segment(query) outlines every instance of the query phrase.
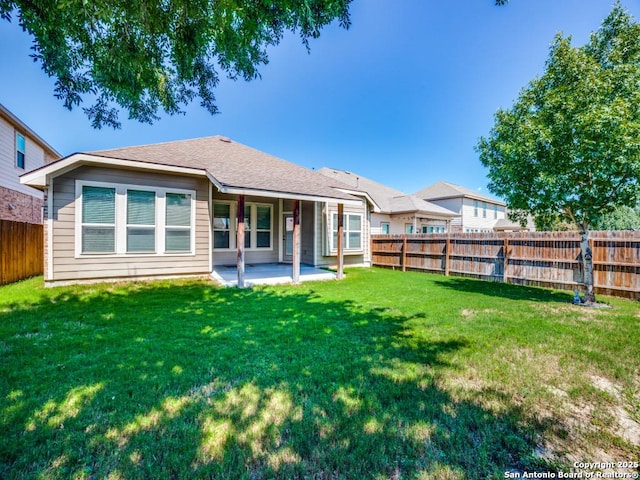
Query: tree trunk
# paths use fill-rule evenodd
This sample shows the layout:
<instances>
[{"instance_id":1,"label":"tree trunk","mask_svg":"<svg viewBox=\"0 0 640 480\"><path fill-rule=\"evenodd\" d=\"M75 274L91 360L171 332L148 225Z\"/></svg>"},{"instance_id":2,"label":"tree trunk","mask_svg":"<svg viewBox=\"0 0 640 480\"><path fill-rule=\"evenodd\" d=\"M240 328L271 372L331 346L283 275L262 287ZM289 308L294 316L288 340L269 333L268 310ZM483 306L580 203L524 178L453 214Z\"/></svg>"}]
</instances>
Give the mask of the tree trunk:
<instances>
[{"instance_id":1,"label":"tree trunk","mask_svg":"<svg viewBox=\"0 0 640 480\"><path fill-rule=\"evenodd\" d=\"M593 262L592 253L588 240L589 236L588 225L580 225L580 234L581 258L583 266L583 280L585 291L584 303L591 304L596 302L594 287Z\"/></svg>"}]
</instances>

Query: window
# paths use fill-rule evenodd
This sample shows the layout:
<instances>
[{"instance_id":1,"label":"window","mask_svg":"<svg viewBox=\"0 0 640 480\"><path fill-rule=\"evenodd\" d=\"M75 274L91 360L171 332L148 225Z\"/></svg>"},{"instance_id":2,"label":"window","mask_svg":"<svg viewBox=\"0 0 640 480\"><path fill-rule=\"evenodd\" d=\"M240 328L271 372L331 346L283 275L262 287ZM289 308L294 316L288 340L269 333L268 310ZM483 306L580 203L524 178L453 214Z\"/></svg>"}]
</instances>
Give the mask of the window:
<instances>
[{"instance_id":1,"label":"window","mask_svg":"<svg viewBox=\"0 0 640 480\"><path fill-rule=\"evenodd\" d=\"M381 228L381 233L384 234L389 234L390 232L390 224L387 222L381 222L380 226Z\"/></svg>"},{"instance_id":2,"label":"window","mask_svg":"<svg viewBox=\"0 0 640 480\"><path fill-rule=\"evenodd\" d=\"M23 169L25 168L25 160L26 146L25 137L21 134L16 132L16 140L15 138L16 146L16 167Z\"/></svg>"},{"instance_id":3,"label":"window","mask_svg":"<svg viewBox=\"0 0 640 480\"><path fill-rule=\"evenodd\" d=\"M244 209L245 234L244 245L246 249L272 249L272 206L268 205L251 203L246 203ZM237 203L233 202L214 202L214 249L229 249L236 248L237 244L237 222L235 221L237 210Z\"/></svg>"},{"instance_id":4,"label":"window","mask_svg":"<svg viewBox=\"0 0 640 480\"><path fill-rule=\"evenodd\" d=\"M227 203L214 203L214 219L213 223L214 235L214 248L230 248L231 205Z\"/></svg>"},{"instance_id":5,"label":"window","mask_svg":"<svg viewBox=\"0 0 640 480\"><path fill-rule=\"evenodd\" d=\"M413 224L409 223L406 223L405 226L405 233L408 234L412 234L413 232Z\"/></svg>"},{"instance_id":6,"label":"window","mask_svg":"<svg viewBox=\"0 0 640 480\"><path fill-rule=\"evenodd\" d=\"M426 225L422 225L421 228L422 233L433 233L433 227L430 227Z\"/></svg>"},{"instance_id":7,"label":"window","mask_svg":"<svg viewBox=\"0 0 640 480\"><path fill-rule=\"evenodd\" d=\"M474 216L477 217L478 217L478 201L474 201Z\"/></svg>"},{"instance_id":8,"label":"window","mask_svg":"<svg viewBox=\"0 0 640 480\"><path fill-rule=\"evenodd\" d=\"M486 202L483 202L483 218L486 218L487 216L487 206Z\"/></svg>"},{"instance_id":9,"label":"window","mask_svg":"<svg viewBox=\"0 0 640 480\"><path fill-rule=\"evenodd\" d=\"M497 219L498 217L498 205L494 205L493 207L494 211L494 219Z\"/></svg>"},{"instance_id":10,"label":"window","mask_svg":"<svg viewBox=\"0 0 640 480\"><path fill-rule=\"evenodd\" d=\"M362 250L362 216L358 214L345 214L343 217L343 246L345 250ZM338 214L333 212L332 219L332 248L337 250L338 228Z\"/></svg>"},{"instance_id":11,"label":"window","mask_svg":"<svg viewBox=\"0 0 640 480\"><path fill-rule=\"evenodd\" d=\"M165 233L166 243L166 252L187 252L191 251L191 194L183 193L166 193L166 229Z\"/></svg>"},{"instance_id":12,"label":"window","mask_svg":"<svg viewBox=\"0 0 640 480\"><path fill-rule=\"evenodd\" d=\"M156 213L155 209L156 201L155 191L127 190L127 252L156 252Z\"/></svg>"},{"instance_id":13,"label":"window","mask_svg":"<svg viewBox=\"0 0 640 480\"><path fill-rule=\"evenodd\" d=\"M116 192L115 188L107 188L91 186L84 186L82 189L82 238L81 253L115 253L115 229L116 207L115 202L116 196Z\"/></svg>"},{"instance_id":14,"label":"window","mask_svg":"<svg viewBox=\"0 0 640 480\"><path fill-rule=\"evenodd\" d=\"M256 218L255 222L256 228L256 248L271 248L271 206L269 205L256 205Z\"/></svg>"},{"instance_id":15,"label":"window","mask_svg":"<svg viewBox=\"0 0 640 480\"><path fill-rule=\"evenodd\" d=\"M145 187L130 185L112 185L100 182L87 182L79 180L76 183L77 206L78 215L76 219L76 255L95 254L135 255L146 254L164 255L169 254L194 254L195 191L178 191L155 187Z\"/></svg>"}]
</instances>

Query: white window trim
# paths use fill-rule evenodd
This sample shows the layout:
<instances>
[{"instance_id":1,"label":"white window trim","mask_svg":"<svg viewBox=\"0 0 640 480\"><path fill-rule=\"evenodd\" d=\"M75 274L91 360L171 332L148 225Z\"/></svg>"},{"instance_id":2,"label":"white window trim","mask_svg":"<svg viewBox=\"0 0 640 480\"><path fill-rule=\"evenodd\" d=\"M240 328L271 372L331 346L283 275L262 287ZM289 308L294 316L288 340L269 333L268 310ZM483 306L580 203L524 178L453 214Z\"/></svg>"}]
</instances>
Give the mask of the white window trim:
<instances>
[{"instance_id":1,"label":"white window trim","mask_svg":"<svg viewBox=\"0 0 640 480\"><path fill-rule=\"evenodd\" d=\"M343 212L343 216L347 217L343 226L347 239L350 232L348 228L348 216L356 216L360 217L360 248L348 248L346 244L343 247L345 253L364 253L364 215L361 213L347 212ZM331 253L337 253L337 245L333 245L333 232L338 230L338 225L334 230L334 215L338 214L337 208L330 211L330 219L329 244ZM348 239L346 243L348 244Z\"/></svg>"},{"instance_id":2,"label":"white window trim","mask_svg":"<svg viewBox=\"0 0 640 480\"><path fill-rule=\"evenodd\" d=\"M274 250L274 215L275 205L270 203L256 202L245 202L245 208L250 207L251 218L253 221L249 224L253 227L245 233L250 233L250 244L253 247L245 247L245 252L265 252ZM222 231L224 230L212 228L212 250L218 252L228 252L237 250L237 210L238 202L235 200L225 200L213 199L212 204L212 211L215 212L215 204L224 204L230 206L229 248L215 248L215 231ZM270 208L270 247L257 247L257 215L257 206L265 206ZM267 231L263 229L259 231Z\"/></svg>"},{"instance_id":3,"label":"white window trim","mask_svg":"<svg viewBox=\"0 0 640 480\"><path fill-rule=\"evenodd\" d=\"M383 233L384 227L385 226L386 226L388 231L387 234L391 233L390 232L390 222L380 222L380 232Z\"/></svg>"},{"instance_id":4,"label":"white window trim","mask_svg":"<svg viewBox=\"0 0 640 480\"><path fill-rule=\"evenodd\" d=\"M196 222L196 191L192 190L151 186L135 184L119 184L81 180L75 180L75 258L134 257L158 257L195 256ZM82 253L82 223L83 211L82 192L84 186L88 186L108 188L115 188L116 192L115 233L115 253ZM156 195L156 252L127 252L127 218L126 213L127 203L126 190L154 191ZM190 240L191 250L183 252L165 252L166 214L166 193L187 194L191 197L191 215L190 224L191 236Z\"/></svg>"}]
</instances>

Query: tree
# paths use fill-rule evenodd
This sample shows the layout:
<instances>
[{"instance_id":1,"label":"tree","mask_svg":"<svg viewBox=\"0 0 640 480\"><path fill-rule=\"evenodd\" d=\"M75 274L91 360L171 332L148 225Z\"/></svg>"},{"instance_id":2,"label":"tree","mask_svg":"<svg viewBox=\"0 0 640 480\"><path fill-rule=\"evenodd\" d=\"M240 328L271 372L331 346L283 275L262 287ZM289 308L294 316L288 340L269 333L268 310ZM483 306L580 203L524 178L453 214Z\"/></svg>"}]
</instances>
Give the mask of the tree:
<instances>
[{"instance_id":1,"label":"tree","mask_svg":"<svg viewBox=\"0 0 640 480\"><path fill-rule=\"evenodd\" d=\"M495 115L495 123L488 137L480 139L477 148L482 164L488 168L489 190L505 199L519 220L529 213L546 221L558 219L570 222L580 230L586 302L595 302L593 283L593 265L588 241L589 229L603 217L622 205L635 205L639 197L640 171L640 27L618 2L598 31L592 34L588 43L582 47L572 47L570 37L557 36L551 47L543 75L531 81L509 110L499 109Z\"/></svg>"},{"instance_id":2,"label":"tree","mask_svg":"<svg viewBox=\"0 0 640 480\"><path fill-rule=\"evenodd\" d=\"M318 37L322 28L337 19L343 28L350 26L349 5L351 0L140 0L134 1L120 0L64 1L54 0L0 0L0 17L9 20L16 11L21 27L34 37L32 58L40 63L46 74L55 78L55 96L63 101L65 107L71 109L91 98L92 106L83 108L95 129L103 126L120 127L116 105L128 111L130 118L149 123L158 119L157 112L160 108L170 114L181 113L181 107L198 97L203 107L213 114L219 111L213 91L219 81L219 69L232 79L250 80L259 77L258 67L268 62L267 47L279 44L285 31L299 32L304 45L309 49L309 39Z\"/></svg>"},{"instance_id":3,"label":"tree","mask_svg":"<svg viewBox=\"0 0 640 480\"><path fill-rule=\"evenodd\" d=\"M617 208L612 212L601 217L595 227L600 230L636 230L640 229L640 202L634 206L636 207L625 206L621 206Z\"/></svg>"}]
</instances>

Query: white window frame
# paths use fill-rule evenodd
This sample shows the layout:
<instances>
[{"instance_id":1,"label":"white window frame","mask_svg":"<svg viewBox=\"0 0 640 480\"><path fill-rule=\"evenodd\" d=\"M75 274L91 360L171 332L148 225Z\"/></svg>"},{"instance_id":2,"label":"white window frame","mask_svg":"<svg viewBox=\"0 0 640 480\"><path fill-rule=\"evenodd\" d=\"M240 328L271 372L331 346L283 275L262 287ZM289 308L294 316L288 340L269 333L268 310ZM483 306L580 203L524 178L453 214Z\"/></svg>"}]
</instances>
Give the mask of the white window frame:
<instances>
[{"instance_id":1,"label":"white window frame","mask_svg":"<svg viewBox=\"0 0 640 480\"><path fill-rule=\"evenodd\" d=\"M498 205L494 205L494 219L498 219Z\"/></svg>"},{"instance_id":2,"label":"white window frame","mask_svg":"<svg viewBox=\"0 0 640 480\"><path fill-rule=\"evenodd\" d=\"M483 202L483 218L487 218L487 203L485 202Z\"/></svg>"},{"instance_id":3,"label":"white window frame","mask_svg":"<svg viewBox=\"0 0 640 480\"><path fill-rule=\"evenodd\" d=\"M245 251L274 251L274 215L275 205L270 203L254 202L245 202L245 209L250 206L250 229L245 231L245 234L249 234L250 242L250 247L245 247ZM214 239L212 241L212 250L219 252L230 251L237 251L237 214L238 202L234 200L213 199L213 211L215 211L215 204L222 204L229 205L230 209L229 248L216 248ZM257 225L257 206L266 207L270 209L270 243L270 247L257 247L257 231L263 232L268 230L262 229L258 230ZM213 228L212 231L217 231Z\"/></svg>"},{"instance_id":4,"label":"white window frame","mask_svg":"<svg viewBox=\"0 0 640 480\"><path fill-rule=\"evenodd\" d=\"M478 213L479 203L477 200L474 200L474 217L478 217Z\"/></svg>"},{"instance_id":5,"label":"white window frame","mask_svg":"<svg viewBox=\"0 0 640 480\"><path fill-rule=\"evenodd\" d=\"M386 234L390 234L390 222L381 222L380 225L380 230L381 234L385 234L384 230L383 232L385 226L387 227L387 231Z\"/></svg>"},{"instance_id":6,"label":"white window frame","mask_svg":"<svg viewBox=\"0 0 640 480\"><path fill-rule=\"evenodd\" d=\"M343 222L343 232L346 238L346 242L344 242L343 248L345 253L364 253L364 230L365 226L364 221L364 216L362 213L348 212L343 212L344 219ZM356 216L360 218L360 247L354 248L349 248L349 233L353 233L349 230L348 223L348 216ZM338 225L334 220L334 216L337 221L338 210L330 210L330 221L329 242L331 252L337 252L337 245L334 245L333 237L333 233L338 230Z\"/></svg>"},{"instance_id":7,"label":"white window frame","mask_svg":"<svg viewBox=\"0 0 640 480\"><path fill-rule=\"evenodd\" d=\"M127 188L125 191L126 194L125 199L125 215L124 219L126 235L128 232L129 228L136 228L154 231L154 252L148 251L128 252L128 245L125 245L125 250L128 255L137 254L146 255L158 252L158 240L159 234L157 224L158 214L157 210L158 206L158 196L156 192L155 197L155 204L154 202L155 218L156 222L152 225L148 224L147 225L141 224L128 224L128 191L138 191L151 192L155 193L153 189L146 189L142 188L138 189ZM117 223L117 206L116 209L116 225ZM117 188L116 190L116 204L117 202Z\"/></svg>"},{"instance_id":8,"label":"white window frame","mask_svg":"<svg viewBox=\"0 0 640 480\"><path fill-rule=\"evenodd\" d=\"M196 191L192 190L135 184L118 184L94 181L76 180L75 185L75 258L131 257L160 257L195 256L196 230ZM116 192L115 207L115 253L82 253L82 216L83 203L82 192L84 186L115 188ZM127 190L154 191L156 196L156 240L156 252L127 252ZM190 251L165 251L166 213L166 193L186 194L190 195L191 201L190 216Z\"/></svg>"}]
</instances>

